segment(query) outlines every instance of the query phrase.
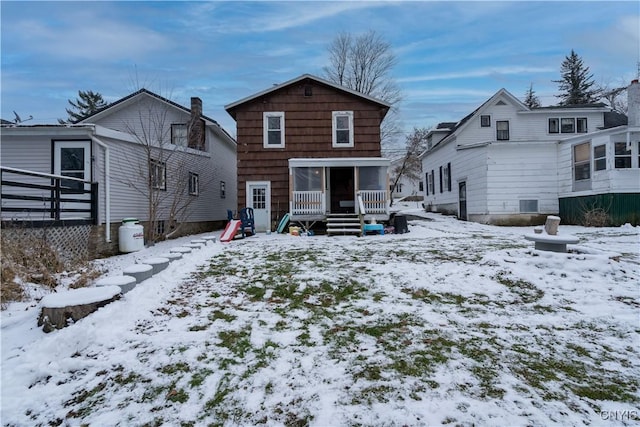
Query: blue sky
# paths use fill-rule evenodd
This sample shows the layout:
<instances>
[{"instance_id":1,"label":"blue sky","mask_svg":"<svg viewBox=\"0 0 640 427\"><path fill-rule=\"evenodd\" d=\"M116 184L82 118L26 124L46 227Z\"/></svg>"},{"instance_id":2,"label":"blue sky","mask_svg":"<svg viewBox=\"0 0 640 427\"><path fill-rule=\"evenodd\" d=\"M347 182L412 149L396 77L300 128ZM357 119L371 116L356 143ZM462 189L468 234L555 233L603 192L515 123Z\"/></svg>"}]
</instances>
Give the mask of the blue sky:
<instances>
[{"instance_id":1,"label":"blue sky","mask_svg":"<svg viewBox=\"0 0 640 427\"><path fill-rule=\"evenodd\" d=\"M109 103L144 87L188 107L190 96L202 97L204 112L235 136L235 123L223 106L308 72L323 77L323 67L328 63L327 46L340 31L358 34L373 29L390 43L398 61L393 73L405 97L398 108L404 131L462 118L503 87L521 100L531 83L543 105L555 105L561 61L574 49L593 73L595 82L626 86L637 75L640 56L640 1L456 2L415 1L372 2L266 2L208 1L194 2L19 2L1 1L1 117L12 121L14 109L23 119L32 114L31 123L56 123L58 118L66 118L67 99L76 99L78 90L99 91Z\"/></svg>"}]
</instances>

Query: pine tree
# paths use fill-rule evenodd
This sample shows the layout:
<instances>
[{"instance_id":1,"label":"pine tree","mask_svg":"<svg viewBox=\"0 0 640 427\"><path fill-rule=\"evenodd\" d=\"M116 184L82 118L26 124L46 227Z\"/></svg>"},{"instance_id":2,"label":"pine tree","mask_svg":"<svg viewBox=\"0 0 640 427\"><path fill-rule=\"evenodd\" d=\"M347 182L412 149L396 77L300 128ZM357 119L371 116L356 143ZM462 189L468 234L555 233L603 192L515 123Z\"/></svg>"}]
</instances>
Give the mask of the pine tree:
<instances>
[{"instance_id":1,"label":"pine tree","mask_svg":"<svg viewBox=\"0 0 640 427\"><path fill-rule=\"evenodd\" d=\"M560 105L569 105L590 104L598 101L600 97L600 93L594 86L593 76L589 71L589 67L585 66L581 58L572 49L571 54L565 58L561 65L561 71L562 79L553 81L559 84L559 89L561 94L555 96L561 99Z\"/></svg>"},{"instance_id":2,"label":"pine tree","mask_svg":"<svg viewBox=\"0 0 640 427\"><path fill-rule=\"evenodd\" d=\"M67 101L74 109L67 108L66 111L68 115L68 120L58 119L59 124L65 124L69 123L71 124L76 123L85 117L97 111L106 106L106 104L100 93L91 91L78 91L79 99L78 97L74 103L71 99Z\"/></svg>"},{"instance_id":3,"label":"pine tree","mask_svg":"<svg viewBox=\"0 0 640 427\"><path fill-rule=\"evenodd\" d=\"M527 107L532 108L537 108L541 107L541 104L539 99L535 94L532 83L531 83L529 88L526 93L524 103Z\"/></svg>"}]
</instances>

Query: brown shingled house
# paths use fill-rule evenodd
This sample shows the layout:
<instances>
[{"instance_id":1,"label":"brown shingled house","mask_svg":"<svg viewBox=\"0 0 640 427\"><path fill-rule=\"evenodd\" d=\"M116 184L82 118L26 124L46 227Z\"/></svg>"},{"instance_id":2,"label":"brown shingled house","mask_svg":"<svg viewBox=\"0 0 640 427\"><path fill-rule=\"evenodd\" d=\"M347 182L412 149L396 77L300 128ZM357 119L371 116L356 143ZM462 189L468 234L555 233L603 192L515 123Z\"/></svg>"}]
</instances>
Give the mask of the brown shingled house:
<instances>
[{"instance_id":1,"label":"brown shingled house","mask_svg":"<svg viewBox=\"0 0 640 427\"><path fill-rule=\"evenodd\" d=\"M389 217L388 171L390 160L381 157L380 124L391 106L387 103L311 75L306 74L225 106L225 110L237 121L237 134L238 208L253 207L257 231L273 230L281 217L289 211L292 221L309 225L315 222L333 220L333 230L340 233L343 219L363 214L364 220L386 221Z\"/></svg>"}]
</instances>

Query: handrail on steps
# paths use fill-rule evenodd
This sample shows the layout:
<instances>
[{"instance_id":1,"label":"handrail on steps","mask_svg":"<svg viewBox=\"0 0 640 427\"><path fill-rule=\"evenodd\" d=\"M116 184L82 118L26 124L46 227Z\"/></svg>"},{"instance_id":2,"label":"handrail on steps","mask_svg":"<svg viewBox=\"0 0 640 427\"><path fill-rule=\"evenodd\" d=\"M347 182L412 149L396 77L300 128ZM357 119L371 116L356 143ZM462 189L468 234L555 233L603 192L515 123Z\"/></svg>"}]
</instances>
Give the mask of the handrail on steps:
<instances>
[{"instance_id":1,"label":"handrail on steps","mask_svg":"<svg viewBox=\"0 0 640 427\"><path fill-rule=\"evenodd\" d=\"M357 197L359 208L359 215L361 230L361 234L363 237L365 233L364 230L364 216L366 212L362 198L361 193L359 192L357 193Z\"/></svg>"}]
</instances>

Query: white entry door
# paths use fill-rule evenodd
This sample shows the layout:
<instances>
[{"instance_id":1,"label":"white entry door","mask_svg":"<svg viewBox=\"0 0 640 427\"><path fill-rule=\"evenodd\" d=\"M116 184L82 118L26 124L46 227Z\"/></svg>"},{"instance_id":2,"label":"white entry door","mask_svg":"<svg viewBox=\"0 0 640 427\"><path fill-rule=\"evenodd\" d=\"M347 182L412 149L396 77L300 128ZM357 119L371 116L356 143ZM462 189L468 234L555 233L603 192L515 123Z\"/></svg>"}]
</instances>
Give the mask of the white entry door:
<instances>
[{"instance_id":1,"label":"white entry door","mask_svg":"<svg viewBox=\"0 0 640 427\"><path fill-rule=\"evenodd\" d=\"M252 208L254 212L254 219L256 232L264 232L271 229L270 221L271 213L271 190L270 181L248 181L246 184L246 206Z\"/></svg>"},{"instance_id":2,"label":"white entry door","mask_svg":"<svg viewBox=\"0 0 640 427\"><path fill-rule=\"evenodd\" d=\"M91 141L54 141L54 174L58 175L86 180L91 180ZM62 180L61 185L65 191L80 191L75 194L66 194L62 197L69 198L90 201L91 197L90 193L82 193L81 190L90 190L90 185L72 180ZM90 203L78 203L66 202L61 205L61 209L90 209ZM69 218L90 218L90 212L63 212L60 217Z\"/></svg>"}]
</instances>

